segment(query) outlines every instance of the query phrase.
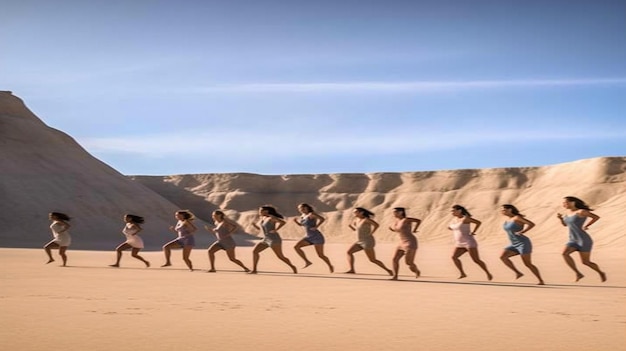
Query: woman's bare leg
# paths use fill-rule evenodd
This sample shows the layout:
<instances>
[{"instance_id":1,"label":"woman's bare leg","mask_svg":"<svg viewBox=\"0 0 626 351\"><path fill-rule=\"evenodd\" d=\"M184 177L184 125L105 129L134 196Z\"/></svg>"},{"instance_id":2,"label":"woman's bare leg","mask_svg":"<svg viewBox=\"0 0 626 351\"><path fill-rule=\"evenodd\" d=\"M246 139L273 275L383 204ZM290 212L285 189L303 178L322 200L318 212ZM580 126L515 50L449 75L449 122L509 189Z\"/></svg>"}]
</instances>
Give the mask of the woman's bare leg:
<instances>
[{"instance_id":1,"label":"woman's bare leg","mask_svg":"<svg viewBox=\"0 0 626 351\"><path fill-rule=\"evenodd\" d=\"M269 247L266 243L262 242L261 242L257 244L256 244L253 250L253 266L252 271L248 272L252 274L257 274L257 268L260 257L260 253Z\"/></svg>"},{"instance_id":2,"label":"woman's bare leg","mask_svg":"<svg viewBox=\"0 0 626 351\"><path fill-rule=\"evenodd\" d=\"M66 246L60 246L59 249L59 255L61 256L63 264L62 265L62 266L66 266L67 262L67 257L66 252L68 247Z\"/></svg>"},{"instance_id":3,"label":"woman's bare leg","mask_svg":"<svg viewBox=\"0 0 626 351\"><path fill-rule=\"evenodd\" d=\"M599 274L602 282L604 282L607 280L606 275L600 268L596 263L590 261L590 256L591 252L580 252L580 256L583 264L589 267L595 271Z\"/></svg>"},{"instance_id":4,"label":"woman's bare leg","mask_svg":"<svg viewBox=\"0 0 626 351\"><path fill-rule=\"evenodd\" d=\"M322 244L315 244L314 247L319 258L321 259L328 265L330 273L334 273L334 268L329 259L324 253L324 245Z\"/></svg>"},{"instance_id":5,"label":"woman's bare leg","mask_svg":"<svg viewBox=\"0 0 626 351\"><path fill-rule=\"evenodd\" d=\"M467 277L463 269L462 263L459 258L461 256L467 252L468 251L466 248L457 247L454 251L452 257L452 259L456 267L459 271L461 275L457 278L460 279Z\"/></svg>"},{"instance_id":6,"label":"woman's bare leg","mask_svg":"<svg viewBox=\"0 0 626 351\"><path fill-rule=\"evenodd\" d=\"M415 257L417 252L417 249L409 249L405 254L405 262L409 267L412 272L415 273L417 279L421 274L421 273L417 267L417 266L414 261L415 261Z\"/></svg>"},{"instance_id":7,"label":"woman's bare leg","mask_svg":"<svg viewBox=\"0 0 626 351\"><path fill-rule=\"evenodd\" d=\"M393 273L392 280L396 280L398 279L399 267L399 263L400 259L404 256L405 252L402 250L396 249L394 253L394 255L392 259Z\"/></svg>"},{"instance_id":8,"label":"woman's bare leg","mask_svg":"<svg viewBox=\"0 0 626 351\"><path fill-rule=\"evenodd\" d=\"M228 249L225 250L229 259L236 264L243 268L245 272L249 272L250 270L239 260L235 257L235 247Z\"/></svg>"},{"instance_id":9,"label":"woman's bare leg","mask_svg":"<svg viewBox=\"0 0 626 351\"><path fill-rule=\"evenodd\" d=\"M344 273L349 273L353 274L355 273L354 262L354 253L355 253L360 251L364 249L359 245L355 243L348 249L347 253L347 257L349 265L349 270Z\"/></svg>"},{"instance_id":10,"label":"woman's bare leg","mask_svg":"<svg viewBox=\"0 0 626 351\"><path fill-rule=\"evenodd\" d=\"M294 248L297 254L303 259L305 263L303 268L305 268L311 265L312 263L306 256L306 255L302 249L302 247L305 247L311 245L311 243L304 239L300 239L294 246Z\"/></svg>"},{"instance_id":11,"label":"woman's bare leg","mask_svg":"<svg viewBox=\"0 0 626 351\"><path fill-rule=\"evenodd\" d=\"M131 255L133 257L143 262L146 266L146 267L150 267L150 263L138 254L141 249L137 248L132 248Z\"/></svg>"},{"instance_id":12,"label":"woman's bare leg","mask_svg":"<svg viewBox=\"0 0 626 351\"><path fill-rule=\"evenodd\" d=\"M277 244L272 246L271 247L271 248L279 259L287 264L292 269L293 273L297 273L297 268L291 262L287 257L285 257L282 251L282 246L281 244Z\"/></svg>"},{"instance_id":13,"label":"woman's bare leg","mask_svg":"<svg viewBox=\"0 0 626 351\"><path fill-rule=\"evenodd\" d=\"M122 253L125 250L131 248L131 246L125 242L117 246L116 249L116 262L113 264L109 266L112 267L119 267L120 261L121 261Z\"/></svg>"},{"instance_id":14,"label":"woman's bare leg","mask_svg":"<svg viewBox=\"0 0 626 351\"><path fill-rule=\"evenodd\" d=\"M523 262L539 280L539 285L543 285L545 284L539 272L538 268L534 265L532 263L531 258L531 254L522 254L521 257Z\"/></svg>"},{"instance_id":15,"label":"woman's bare leg","mask_svg":"<svg viewBox=\"0 0 626 351\"><path fill-rule=\"evenodd\" d=\"M500 257L500 258L505 265L516 273L516 279L522 278L523 274L523 273L518 270L514 265L510 259L510 257L516 256L520 254L519 253L515 251L504 250Z\"/></svg>"},{"instance_id":16,"label":"woman's bare leg","mask_svg":"<svg viewBox=\"0 0 626 351\"><path fill-rule=\"evenodd\" d=\"M46 253L49 258L48 262L45 263L48 264L55 261L52 256L51 250L54 249L59 248L59 246L56 242L52 241L43 246Z\"/></svg>"},{"instance_id":17,"label":"woman's bare leg","mask_svg":"<svg viewBox=\"0 0 626 351\"><path fill-rule=\"evenodd\" d=\"M375 252L373 248L368 248L370 249L364 249L366 255L371 262L377 265L386 271L390 276L394 275L393 271L387 268L380 260L376 259Z\"/></svg>"},{"instance_id":18,"label":"woman's bare leg","mask_svg":"<svg viewBox=\"0 0 626 351\"><path fill-rule=\"evenodd\" d=\"M468 249L470 256L475 263L481 267L486 274L489 281L491 281L493 278L492 274L489 271L485 263L481 260L480 259L479 255L478 250L477 248L470 248Z\"/></svg>"},{"instance_id":19,"label":"woman's bare leg","mask_svg":"<svg viewBox=\"0 0 626 351\"><path fill-rule=\"evenodd\" d=\"M193 271L193 267L192 262L190 259L190 255L192 251L193 247L194 246L189 245L185 245L183 248L183 259L190 271Z\"/></svg>"},{"instance_id":20,"label":"woman's bare leg","mask_svg":"<svg viewBox=\"0 0 626 351\"><path fill-rule=\"evenodd\" d=\"M215 267L215 253L223 249L218 243L219 242L214 242L209 248L207 251L210 265L210 270L209 268L208 272L216 272Z\"/></svg>"}]
</instances>

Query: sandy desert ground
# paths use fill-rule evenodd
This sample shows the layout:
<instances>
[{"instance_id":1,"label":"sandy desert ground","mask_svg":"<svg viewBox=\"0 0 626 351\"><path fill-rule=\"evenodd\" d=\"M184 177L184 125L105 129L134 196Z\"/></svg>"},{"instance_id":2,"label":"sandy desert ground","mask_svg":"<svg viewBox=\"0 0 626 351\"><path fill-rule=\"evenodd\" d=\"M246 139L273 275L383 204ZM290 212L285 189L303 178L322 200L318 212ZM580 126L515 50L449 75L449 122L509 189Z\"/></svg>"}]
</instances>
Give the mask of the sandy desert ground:
<instances>
[{"instance_id":1,"label":"sandy desert ground","mask_svg":"<svg viewBox=\"0 0 626 351\"><path fill-rule=\"evenodd\" d=\"M533 257L548 284L540 287L518 258L514 261L527 274L518 281L499 260L500 246L488 244L480 247L481 255L496 278L490 283L468 257L462 258L469 278L456 280L457 273L449 258L451 246L422 244L417 261L423 275L418 280L411 277L405 265L401 267L401 281L394 282L360 253L356 257L357 275L346 275L345 244L328 244L325 251L336 266L336 273L329 274L325 265L308 248L307 252L314 264L295 275L269 251L262 252L258 275L244 274L220 252L217 257L217 273L205 273L208 266L205 250L198 248L191 254L197 271L185 270L180 251L173 253L173 267L161 268L162 252L145 252L144 256L153 263L150 269L125 254L121 268L110 268L114 255L112 251L69 251L69 267L59 267L59 260L47 266L43 249L0 249L0 349L9 350L285 350L624 350L626 342L626 257L621 247L604 246L595 249L593 258L608 274L608 281L602 284L595 272L583 266L586 277L578 283L572 282L573 276L552 246L538 245ZM386 243L377 246L378 257L388 265L395 245ZM239 247L237 256L247 265L251 265L251 247ZM302 263L292 249L293 241L285 241L285 252L299 267Z\"/></svg>"}]
</instances>

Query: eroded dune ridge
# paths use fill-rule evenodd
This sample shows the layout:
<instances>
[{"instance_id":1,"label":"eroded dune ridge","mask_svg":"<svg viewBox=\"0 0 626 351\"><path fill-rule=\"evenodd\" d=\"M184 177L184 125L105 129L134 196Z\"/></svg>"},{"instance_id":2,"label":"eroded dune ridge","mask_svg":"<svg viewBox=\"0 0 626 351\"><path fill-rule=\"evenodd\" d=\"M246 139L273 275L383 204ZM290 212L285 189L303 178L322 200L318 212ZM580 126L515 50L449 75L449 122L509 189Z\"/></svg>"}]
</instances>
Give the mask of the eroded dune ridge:
<instances>
[{"instance_id":1,"label":"eroded dune ridge","mask_svg":"<svg viewBox=\"0 0 626 351\"><path fill-rule=\"evenodd\" d=\"M244 173L180 175L160 177L136 176L132 178L183 207L193 208L199 217L209 219L213 209L229 209L228 214L239 222L244 230L253 232L251 222L255 220L258 206L273 203L285 216L297 216L296 205L301 202L307 202L328 219L322 228L329 241L347 242L352 240L353 234L347 229L353 207L364 207L373 211L382 228L375 234L380 240L395 241L395 234L385 229L392 223L392 207L407 207L409 215L424 220L417 237L423 242L451 242L447 225L450 220L450 206L462 203L474 216L484 222L479 234L479 241L506 243L501 228L503 218L499 212L499 205L513 203L538 226L529 235L534 238L560 246L565 242L566 231L556 218L557 211L562 211L563 196L578 196L596 208L596 213L603 218L591 231L598 245L616 243L625 244L625 236L621 227L621 216L626 210L626 157L609 157L583 160L551 166L518 168L452 170L446 171L356 174L333 174L268 176ZM281 232L285 238L296 238L302 235L300 228L294 225L287 225Z\"/></svg>"},{"instance_id":2,"label":"eroded dune ridge","mask_svg":"<svg viewBox=\"0 0 626 351\"><path fill-rule=\"evenodd\" d=\"M590 231L598 246L613 244L626 246L626 240L621 223L626 207L626 157L612 157L589 159L545 167L457 170L393 173L294 175L273 176L244 173L158 176L125 176L90 155L68 135L49 127L30 111L19 98L5 91L0 93L0 209L0 247L39 247L49 239L47 213L51 211L66 212L72 216L73 248L110 250L121 241L122 215L130 212L146 217L143 235L147 249L157 249L173 235L166 230L173 222L173 212L179 208L191 209L201 220L209 221L212 210L221 209L241 224L240 234L257 234L250 224L256 220L258 207L265 204L273 204L287 217L297 216L296 205L302 202L309 203L328 220L321 228L329 242L352 242L354 235L348 228L354 206L365 207L374 212L382 227L375 235L382 241L395 241L395 234L386 229L392 221L392 207L407 207L408 215L424 220L418 235L420 242L450 243L451 235L447 228L452 204L462 204L484 225L478 232L478 241L505 244L506 240L501 228L503 218L499 213L499 204L513 203L537 225L529 234L536 244L547 244L560 247L566 240L566 231L555 217L564 196L577 196L588 202L602 218ZM290 223L280 231L284 238L302 237L302 228ZM199 247L204 247L214 239L202 230L197 237ZM250 243L254 238L248 235L238 235L239 243Z\"/></svg>"}]
</instances>

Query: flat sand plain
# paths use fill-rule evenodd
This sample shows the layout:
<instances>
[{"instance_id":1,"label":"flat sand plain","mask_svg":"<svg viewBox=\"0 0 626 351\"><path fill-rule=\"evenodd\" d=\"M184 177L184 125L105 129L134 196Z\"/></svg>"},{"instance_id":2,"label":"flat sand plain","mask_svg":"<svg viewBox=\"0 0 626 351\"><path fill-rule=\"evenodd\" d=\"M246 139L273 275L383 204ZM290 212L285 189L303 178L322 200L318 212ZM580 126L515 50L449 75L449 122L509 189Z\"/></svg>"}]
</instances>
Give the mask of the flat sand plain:
<instances>
[{"instance_id":1,"label":"flat sand plain","mask_svg":"<svg viewBox=\"0 0 626 351\"><path fill-rule=\"evenodd\" d=\"M369 262L361 252L356 254L357 275L346 274L345 244L327 244L325 250L337 269L332 275L309 247L305 250L314 264L295 275L268 250L262 252L258 275L246 274L228 260L223 251L216 256L217 273L207 273L208 263L205 249L195 249L192 256L196 270L190 273L182 262L180 250L173 252L173 267L161 268L163 253L154 251L141 253L153 264L148 269L125 253L121 268L109 268L115 252L69 250L68 267L59 267L59 260L47 266L43 249L0 249L0 349L9 350L289 350L624 350L626 343L626 256L621 248L602 247L595 250L592 258L608 273L608 281L602 284L597 274L586 267L580 268L587 277L576 283L558 252L539 247L532 256L548 284L540 287L518 258L514 261L526 275L519 280L498 260L501 247L483 245L478 249L496 278L489 283L477 266L464 256L463 260L469 278L459 280L450 258L452 247L424 245L419 248L417 262L423 274L418 280L411 276L406 266L401 266L401 281L390 281L384 271ZM388 266L395 244L378 244L377 256ZM284 251L300 268L303 264L291 248L294 242L285 240ZM238 256L246 265L251 266L251 247L239 247Z\"/></svg>"}]
</instances>

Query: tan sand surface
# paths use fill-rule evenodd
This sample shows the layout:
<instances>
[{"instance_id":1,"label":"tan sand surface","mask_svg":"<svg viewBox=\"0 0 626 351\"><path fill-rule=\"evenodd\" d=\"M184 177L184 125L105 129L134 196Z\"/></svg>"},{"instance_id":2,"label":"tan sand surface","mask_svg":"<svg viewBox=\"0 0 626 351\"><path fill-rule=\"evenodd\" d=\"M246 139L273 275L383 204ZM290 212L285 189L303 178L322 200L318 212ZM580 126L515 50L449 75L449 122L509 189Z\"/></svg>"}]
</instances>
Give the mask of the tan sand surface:
<instances>
[{"instance_id":1,"label":"tan sand surface","mask_svg":"<svg viewBox=\"0 0 626 351\"><path fill-rule=\"evenodd\" d=\"M217 256L217 273L206 273L208 262L204 249L195 249L191 256L197 270L191 273L184 268L180 251L173 252L173 267L160 268L163 253L154 251L142 253L153 265L144 269L142 263L124 254L121 268L106 267L113 262L114 251L69 251L69 267L59 267L59 260L47 266L43 249L0 249L0 350L331 350L624 350L626 343L626 256L621 247L606 246L595 249L593 258L608 274L608 282L601 283L596 273L585 267L581 268L586 277L578 283L572 283L573 275L564 264L557 248L549 245L537 245L533 258L547 282L547 286L536 286L534 279L517 257L514 261L526 275L517 281L498 259L505 237L501 245L481 245L481 255L496 277L488 283L479 268L466 257L462 258L469 277L459 281L450 258L451 246L425 243L419 249L417 263L423 274L418 280L410 276L406 266L401 267L401 281L394 282L360 253L356 254L357 275L342 274L347 268L345 253L348 244L327 244L326 251L338 271L331 275L309 247L304 249L314 264L295 275L268 250L262 253L258 275L244 274L220 252ZM395 245L384 242L376 247L379 258L388 265ZM246 265L251 266L251 247L237 248L238 256ZM292 249L293 241L285 241L285 252L299 267L303 264Z\"/></svg>"}]
</instances>

